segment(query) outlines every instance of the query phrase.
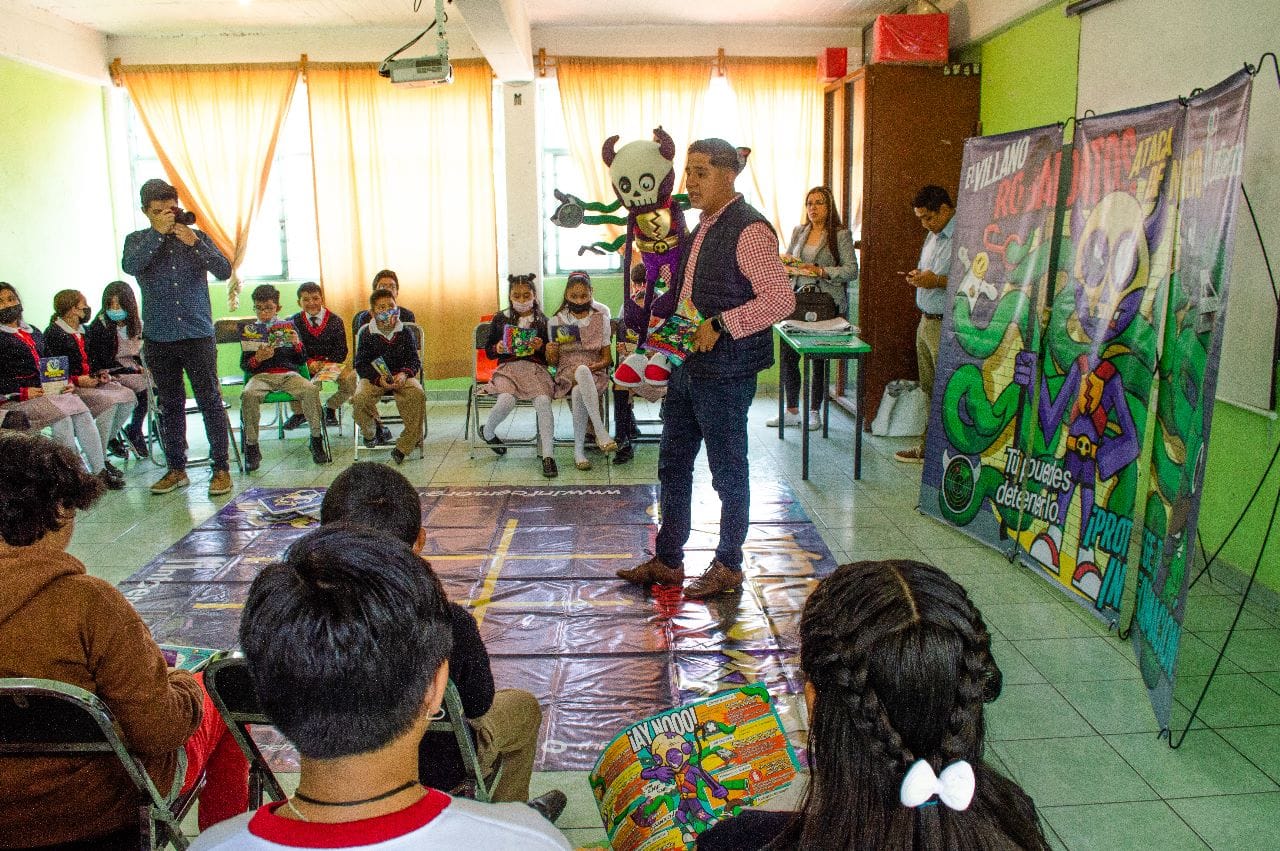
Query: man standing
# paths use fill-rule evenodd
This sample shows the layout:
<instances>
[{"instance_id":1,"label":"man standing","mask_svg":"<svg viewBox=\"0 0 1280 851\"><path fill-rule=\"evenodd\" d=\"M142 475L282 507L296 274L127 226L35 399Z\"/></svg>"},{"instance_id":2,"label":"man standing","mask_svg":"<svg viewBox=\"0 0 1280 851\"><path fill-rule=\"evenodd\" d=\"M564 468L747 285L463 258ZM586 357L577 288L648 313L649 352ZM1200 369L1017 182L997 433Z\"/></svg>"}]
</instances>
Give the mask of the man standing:
<instances>
[{"instance_id":1,"label":"man standing","mask_svg":"<svg viewBox=\"0 0 1280 851\"><path fill-rule=\"evenodd\" d=\"M913 201L913 212L928 233L916 268L906 275L907 282L916 288L916 303L922 314L917 330L916 340L919 382L926 398L926 404L930 406L940 342L942 317L946 304L946 290L951 262L954 206L947 190L937 185L926 185L918 192ZM895 453L896 460L908 463L922 463L927 436L927 430L918 446Z\"/></svg>"},{"instance_id":2,"label":"man standing","mask_svg":"<svg viewBox=\"0 0 1280 851\"><path fill-rule=\"evenodd\" d=\"M653 558L633 568L618 571L618 577L643 586L684 584L683 549L691 530L692 468L704 440L714 487L721 501L720 538L710 568L684 590L685 596L696 599L741 589L743 549L748 527L750 497L746 415L755 393L758 373L773 364L772 326L794 310L794 294L780 261L777 235L764 217L745 202L733 184L745 164L745 155L722 139L697 140L688 149L686 183L691 205L702 211L700 223L685 242L675 279L680 287L678 304L691 300L702 319L696 331L693 354L671 374L663 407L663 426L659 457L661 523Z\"/></svg>"},{"instance_id":3,"label":"man standing","mask_svg":"<svg viewBox=\"0 0 1280 851\"><path fill-rule=\"evenodd\" d=\"M151 179L140 188L141 208L152 226L129 234L123 248L122 269L137 279L142 293L144 355L157 389L162 442L169 470L151 489L152 494L164 494L190 484L186 471L186 403L183 372L190 382L203 419L210 450L212 473L208 492L211 497L230 493L228 422L220 391L208 280L210 272L218 281L230 278L232 267L206 234L176 220L178 209L176 189L161 179Z\"/></svg>"}]
</instances>

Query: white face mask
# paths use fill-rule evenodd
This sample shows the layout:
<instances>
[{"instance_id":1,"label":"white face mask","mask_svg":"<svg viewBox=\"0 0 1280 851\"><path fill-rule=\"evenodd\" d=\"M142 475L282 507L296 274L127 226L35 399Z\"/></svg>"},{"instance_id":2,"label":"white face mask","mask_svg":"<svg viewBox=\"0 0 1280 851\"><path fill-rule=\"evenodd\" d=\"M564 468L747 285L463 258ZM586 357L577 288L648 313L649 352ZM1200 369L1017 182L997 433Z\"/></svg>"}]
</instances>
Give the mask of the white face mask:
<instances>
[{"instance_id":1,"label":"white face mask","mask_svg":"<svg viewBox=\"0 0 1280 851\"><path fill-rule=\"evenodd\" d=\"M510 300L511 307L516 311L520 313L524 313L532 310L535 302L532 298L527 300Z\"/></svg>"}]
</instances>

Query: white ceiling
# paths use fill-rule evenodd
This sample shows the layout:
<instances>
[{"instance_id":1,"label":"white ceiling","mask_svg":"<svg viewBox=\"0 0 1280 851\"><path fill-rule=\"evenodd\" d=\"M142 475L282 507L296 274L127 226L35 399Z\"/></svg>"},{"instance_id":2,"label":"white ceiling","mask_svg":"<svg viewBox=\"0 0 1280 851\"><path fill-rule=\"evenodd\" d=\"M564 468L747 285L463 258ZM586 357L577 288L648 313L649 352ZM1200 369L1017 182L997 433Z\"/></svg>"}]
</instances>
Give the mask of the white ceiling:
<instances>
[{"instance_id":1,"label":"white ceiling","mask_svg":"<svg viewBox=\"0 0 1280 851\"><path fill-rule=\"evenodd\" d=\"M27 0L29 5L110 36L138 36L216 32L256 32L378 26L385 27L426 25L434 17L434 0L421 0L421 8L415 13L413 0L180 0ZM521 5L531 27L674 25L757 25L858 28L871 22L876 15L903 7L903 0L707 0L656 4L650 0L513 0L513 5ZM463 19L472 0L455 0Z\"/></svg>"}]
</instances>

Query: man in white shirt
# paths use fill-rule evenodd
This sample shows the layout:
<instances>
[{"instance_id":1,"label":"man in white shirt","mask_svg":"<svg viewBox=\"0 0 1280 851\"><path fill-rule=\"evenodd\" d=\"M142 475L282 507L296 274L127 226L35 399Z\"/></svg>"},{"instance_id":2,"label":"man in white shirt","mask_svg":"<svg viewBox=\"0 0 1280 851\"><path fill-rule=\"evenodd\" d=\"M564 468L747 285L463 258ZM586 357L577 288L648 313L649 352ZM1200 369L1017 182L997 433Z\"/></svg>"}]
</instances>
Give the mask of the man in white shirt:
<instances>
[{"instance_id":1,"label":"man in white shirt","mask_svg":"<svg viewBox=\"0 0 1280 851\"><path fill-rule=\"evenodd\" d=\"M906 275L907 283L916 288L916 303L922 314L917 330L917 358L920 385L930 406L940 342L942 317L946 305L946 290L952 255L952 244L954 205L947 190L937 185L927 185L920 190L913 200L913 212L928 232L917 267ZM917 447L896 452L895 459L907 463L922 463L927 432Z\"/></svg>"},{"instance_id":2,"label":"man in white shirt","mask_svg":"<svg viewBox=\"0 0 1280 851\"><path fill-rule=\"evenodd\" d=\"M325 526L292 544L282 561L267 566L251 585L239 634L262 710L301 753L301 776L294 796L213 826L193 842L192 851L283 851L289 849L357 847L374 851L418 849L569 849L568 840L534 810L522 803L488 804L454 798L419 783L418 745L428 725L438 715L446 686L453 631L446 599L437 578L407 544L381 531L338 525Z\"/></svg>"}]
</instances>

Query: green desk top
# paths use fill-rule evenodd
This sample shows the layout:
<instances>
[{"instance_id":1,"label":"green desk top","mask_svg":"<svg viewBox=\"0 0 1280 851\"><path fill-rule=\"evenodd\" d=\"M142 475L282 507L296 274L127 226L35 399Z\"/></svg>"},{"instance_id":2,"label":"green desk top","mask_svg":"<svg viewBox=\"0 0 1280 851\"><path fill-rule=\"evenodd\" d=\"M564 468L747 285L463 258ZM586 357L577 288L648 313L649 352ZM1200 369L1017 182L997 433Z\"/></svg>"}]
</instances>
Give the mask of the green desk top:
<instances>
[{"instance_id":1,"label":"green desk top","mask_svg":"<svg viewBox=\"0 0 1280 851\"><path fill-rule=\"evenodd\" d=\"M801 355L845 357L869 353L872 349L869 345L851 332L842 334L823 334L784 330L779 322L772 327L784 343Z\"/></svg>"}]
</instances>

